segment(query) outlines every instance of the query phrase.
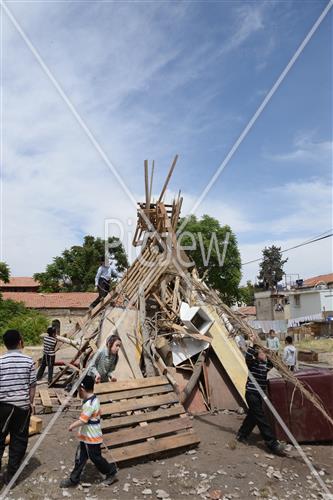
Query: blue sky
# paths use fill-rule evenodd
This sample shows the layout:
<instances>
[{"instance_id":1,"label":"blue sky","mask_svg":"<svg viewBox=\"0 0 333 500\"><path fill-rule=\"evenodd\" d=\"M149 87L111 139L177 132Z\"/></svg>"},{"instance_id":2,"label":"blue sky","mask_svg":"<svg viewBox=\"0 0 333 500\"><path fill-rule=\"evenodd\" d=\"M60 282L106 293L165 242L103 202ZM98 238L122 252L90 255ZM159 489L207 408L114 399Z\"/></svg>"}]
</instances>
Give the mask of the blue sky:
<instances>
[{"instance_id":1,"label":"blue sky","mask_svg":"<svg viewBox=\"0 0 333 500\"><path fill-rule=\"evenodd\" d=\"M148 158L156 163L155 188L157 195L174 154L178 152L180 158L170 186L170 197L181 188L185 198L185 214L192 206L326 5L326 1L306 2L137 2L7 3L12 13L137 200L143 197L143 159ZM8 18L4 15L3 46L4 50L3 91L4 114L3 229L3 259L8 262L14 275L29 275L40 270L66 247L79 242L85 233L103 236L105 219L110 217L126 221L135 217L135 208L83 132ZM197 214L208 213L229 224L236 233L244 262L260 256L263 247L274 243L286 248L332 228L332 9L255 125L198 209ZM306 277L332 271L329 239L289 253L286 271ZM258 265L245 266L243 280L256 277Z\"/></svg>"}]
</instances>

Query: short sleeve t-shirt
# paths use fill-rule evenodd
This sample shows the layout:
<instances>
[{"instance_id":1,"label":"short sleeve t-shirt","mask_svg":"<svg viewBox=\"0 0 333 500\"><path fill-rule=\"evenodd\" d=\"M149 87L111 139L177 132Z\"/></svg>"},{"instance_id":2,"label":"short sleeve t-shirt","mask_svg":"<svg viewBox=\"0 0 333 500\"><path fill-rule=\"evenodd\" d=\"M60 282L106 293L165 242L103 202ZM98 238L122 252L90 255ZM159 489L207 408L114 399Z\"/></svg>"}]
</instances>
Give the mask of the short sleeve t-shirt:
<instances>
[{"instance_id":1,"label":"short sleeve t-shirt","mask_svg":"<svg viewBox=\"0 0 333 500\"><path fill-rule=\"evenodd\" d=\"M100 417L101 413L100 408L100 403L97 397L95 395L83 401L83 405L79 419L86 423L79 428L78 436L79 440L85 443L90 444L99 444L103 442L102 433L100 422Z\"/></svg>"}]
</instances>

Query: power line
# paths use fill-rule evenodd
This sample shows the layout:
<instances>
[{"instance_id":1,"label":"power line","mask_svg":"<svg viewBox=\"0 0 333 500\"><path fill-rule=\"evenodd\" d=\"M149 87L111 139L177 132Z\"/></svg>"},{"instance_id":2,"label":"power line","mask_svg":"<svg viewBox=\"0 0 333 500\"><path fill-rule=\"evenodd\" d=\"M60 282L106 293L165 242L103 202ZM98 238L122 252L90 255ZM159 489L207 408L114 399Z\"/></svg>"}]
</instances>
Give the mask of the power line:
<instances>
[{"instance_id":1,"label":"power line","mask_svg":"<svg viewBox=\"0 0 333 500\"><path fill-rule=\"evenodd\" d=\"M309 240L289 248L282 250L281 253L284 253L297 248L316 242L330 237L333 236L333 233L323 236L317 237L315 239ZM263 259L262 257L257 259L256 259L243 263L242 262L242 266L253 263L261 261ZM321 234L325 234L327 231L324 233Z\"/></svg>"}]
</instances>

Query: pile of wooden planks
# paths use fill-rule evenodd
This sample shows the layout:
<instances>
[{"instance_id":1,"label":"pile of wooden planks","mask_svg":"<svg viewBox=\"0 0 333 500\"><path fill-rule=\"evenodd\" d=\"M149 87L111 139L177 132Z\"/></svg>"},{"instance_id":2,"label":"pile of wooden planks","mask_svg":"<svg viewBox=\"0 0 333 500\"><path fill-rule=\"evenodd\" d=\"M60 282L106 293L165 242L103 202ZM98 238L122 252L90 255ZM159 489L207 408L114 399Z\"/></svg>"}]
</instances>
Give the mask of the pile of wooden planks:
<instances>
[{"instance_id":1,"label":"pile of wooden planks","mask_svg":"<svg viewBox=\"0 0 333 500\"><path fill-rule=\"evenodd\" d=\"M167 451L197 445L200 441L192 427L192 421L185 411L167 378L163 376L156 376L143 379L99 384L95 386L95 392L101 401L102 425L105 446L110 450L111 457L118 463L129 461L162 453Z\"/></svg>"},{"instance_id":2,"label":"pile of wooden planks","mask_svg":"<svg viewBox=\"0 0 333 500\"><path fill-rule=\"evenodd\" d=\"M171 204L165 204L164 199L169 182L177 161L177 155L173 161L157 201L152 199L153 168L149 174L148 161L144 162L146 202L138 204L138 218L133 244L142 246L140 254L109 294L76 325L70 337L75 342L76 352L72 359L54 376L51 386L74 382L87 366L97 348L105 346L105 341L114 332L120 336L122 343L116 375L116 379L137 379L166 375L175 392L179 394L179 385L183 386L182 403L191 410L188 401L198 387L202 398L205 409L225 408L225 402L211 398L209 378L221 378L221 370L208 369L209 365L200 354L205 349L215 352L221 367L225 367L227 373L223 377L227 391L231 394L235 385L237 393L232 399L232 409L242 403L247 373L245 361L234 340L230 336L222 318L217 313L214 306L208 306L206 302L210 289L204 287L190 259L178 244L177 230L182 203L180 193ZM212 322L211 330L204 335L194 326L185 324L182 320L181 310L185 302L189 308L198 306ZM173 365L172 351L181 352L184 359L181 366L177 363L178 383L169 369ZM190 344L195 346L195 352L187 350ZM195 368L197 361L201 364Z\"/></svg>"},{"instance_id":3,"label":"pile of wooden planks","mask_svg":"<svg viewBox=\"0 0 333 500\"><path fill-rule=\"evenodd\" d=\"M55 390L56 389L49 388L45 385L39 385L36 389L36 393L34 402L35 408L36 413L50 413L54 412L58 410L59 406L64 405L64 409L69 407L69 406L73 408L80 407L82 403L81 404L80 400L72 397L67 403L66 401L67 395L64 390L60 388Z\"/></svg>"}]
</instances>

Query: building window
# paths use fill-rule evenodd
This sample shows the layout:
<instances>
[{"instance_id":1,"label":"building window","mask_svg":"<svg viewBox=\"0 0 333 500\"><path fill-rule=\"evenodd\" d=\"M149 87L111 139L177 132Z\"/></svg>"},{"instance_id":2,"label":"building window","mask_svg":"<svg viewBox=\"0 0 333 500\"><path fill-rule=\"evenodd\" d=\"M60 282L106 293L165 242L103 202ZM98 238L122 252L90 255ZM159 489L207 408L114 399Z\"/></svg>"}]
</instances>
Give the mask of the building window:
<instances>
[{"instance_id":1,"label":"building window","mask_svg":"<svg viewBox=\"0 0 333 500\"><path fill-rule=\"evenodd\" d=\"M296 307L300 307L300 295L294 295L294 306Z\"/></svg>"}]
</instances>

